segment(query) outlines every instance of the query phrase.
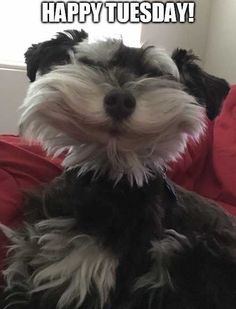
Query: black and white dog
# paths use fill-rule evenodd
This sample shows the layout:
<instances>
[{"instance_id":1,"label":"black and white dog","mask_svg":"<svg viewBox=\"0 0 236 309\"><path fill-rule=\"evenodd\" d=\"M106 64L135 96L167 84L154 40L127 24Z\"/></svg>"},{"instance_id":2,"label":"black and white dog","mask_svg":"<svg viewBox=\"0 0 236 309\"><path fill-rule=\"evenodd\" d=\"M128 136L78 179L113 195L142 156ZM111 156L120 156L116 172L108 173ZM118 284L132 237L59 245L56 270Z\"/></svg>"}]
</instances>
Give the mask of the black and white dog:
<instances>
[{"instance_id":1,"label":"black and white dog","mask_svg":"<svg viewBox=\"0 0 236 309\"><path fill-rule=\"evenodd\" d=\"M203 309L236 309L236 220L212 202L173 184L165 177L164 171L169 161L175 160L184 150L189 135L197 140L204 130L205 113L212 119L218 114L223 100L229 89L227 82L206 73L199 67L193 54L184 50L176 50L171 58L165 52L154 47L131 48L124 45L121 40L107 40L88 44L85 31L68 31L58 34L56 38L33 46L26 52L27 74L32 82L25 100L20 125L21 132L27 137L40 141L51 155L66 154L64 162L65 170L63 174L29 198L26 207L24 227L14 231L2 225L1 229L11 242L4 272L5 288L1 296L2 308L49 309Z\"/></svg>"}]
</instances>

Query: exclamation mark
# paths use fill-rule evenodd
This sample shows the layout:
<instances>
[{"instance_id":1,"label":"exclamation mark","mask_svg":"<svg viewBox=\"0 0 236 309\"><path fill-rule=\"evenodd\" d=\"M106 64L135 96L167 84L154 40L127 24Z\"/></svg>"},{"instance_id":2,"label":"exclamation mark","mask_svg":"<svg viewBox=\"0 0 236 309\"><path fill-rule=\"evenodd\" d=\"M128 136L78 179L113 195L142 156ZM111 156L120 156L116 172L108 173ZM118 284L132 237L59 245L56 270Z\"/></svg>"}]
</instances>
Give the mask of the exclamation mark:
<instances>
[{"instance_id":1,"label":"exclamation mark","mask_svg":"<svg viewBox=\"0 0 236 309\"><path fill-rule=\"evenodd\" d=\"M191 23L195 22L195 3L189 3L188 7L189 11L189 15L188 13L189 19L189 23Z\"/></svg>"}]
</instances>

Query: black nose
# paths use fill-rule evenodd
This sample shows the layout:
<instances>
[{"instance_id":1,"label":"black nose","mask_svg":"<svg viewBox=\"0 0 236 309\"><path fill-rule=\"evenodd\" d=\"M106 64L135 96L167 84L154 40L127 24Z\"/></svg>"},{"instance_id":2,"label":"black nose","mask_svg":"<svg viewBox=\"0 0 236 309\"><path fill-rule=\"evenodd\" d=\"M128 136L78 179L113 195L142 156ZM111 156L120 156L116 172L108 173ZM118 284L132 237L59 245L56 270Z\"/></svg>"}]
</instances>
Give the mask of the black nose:
<instances>
[{"instance_id":1,"label":"black nose","mask_svg":"<svg viewBox=\"0 0 236 309\"><path fill-rule=\"evenodd\" d=\"M128 118L133 112L135 108L136 104L136 103L135 99L133 95L127 91L118 89L114 89L107 93L104 99L104 104L106 113L114 119L117 120L122 120Z\"/></svg>"}]
</instances>

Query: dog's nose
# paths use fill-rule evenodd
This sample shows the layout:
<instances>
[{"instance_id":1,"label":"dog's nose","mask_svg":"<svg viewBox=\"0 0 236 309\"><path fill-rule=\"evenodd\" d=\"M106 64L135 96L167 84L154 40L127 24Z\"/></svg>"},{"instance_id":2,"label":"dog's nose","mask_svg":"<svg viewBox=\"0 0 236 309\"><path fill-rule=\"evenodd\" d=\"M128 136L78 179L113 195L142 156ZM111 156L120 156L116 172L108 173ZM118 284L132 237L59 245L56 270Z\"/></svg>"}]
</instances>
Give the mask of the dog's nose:
<instances>
[{"instance_id":1,"label":"dog's nose","mask_svg":"<svg viewBox=\"0 0 236 309\"><path fill-rule=\"evenodd\" d=\"M104 99L104 104L106 113L114 119L117 120L123 120L127 118L132 114L134 110L136 105L136 101L133 95L129 92L125 90L115 89L114 89L107 93Z\"/></svg>"}]
</instances>

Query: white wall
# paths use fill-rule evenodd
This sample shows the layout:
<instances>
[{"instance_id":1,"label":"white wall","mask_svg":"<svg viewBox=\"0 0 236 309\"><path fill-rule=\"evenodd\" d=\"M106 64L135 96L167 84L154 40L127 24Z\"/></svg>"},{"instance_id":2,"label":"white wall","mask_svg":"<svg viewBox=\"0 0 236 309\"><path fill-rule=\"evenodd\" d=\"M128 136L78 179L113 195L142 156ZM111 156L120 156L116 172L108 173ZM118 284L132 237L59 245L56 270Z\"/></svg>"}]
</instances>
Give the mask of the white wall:
<instances>
[{"instance_id":1,"label":"white wall","mask_svg":"<svg viewBox=\"0 0 236 309\"><path fill-rule=\"evenodd\" d=\"M236 83L236 0L214 0L212 4L212 8L207 44L206 48L205 61L205 69L213 74L221 76L225 78L232 83Z\"/></svg>"},{"instance_id":2,"label":"white wall","mask_svg":"<svg viewBox=\"0 0 236 309\"><path fill-rule=\"evenodd\" d=\"M209 21L211 10L211 3L216 0L196 0L196 9L195 22L182 24L178 23L174 24L147 24L143 25L142 30L141 41L147 43L153 44L160 47L164 47L168 52L172 52L174 48L180 47L188 49L193 49L198 56L204 60L205 50L207 40ZM220 0L223 2L225 0Z\"/></svg>"},{"instance_id":3,"label":"white wall","mask_svg":"<svg viewBox=\"0 0 236 309\"><path fill-rule=\"evenodd\" d=\"M85 23L78 23L75 18L75 23L42 23L40 19L41 11L41 4L42 0L0 0L0 30L1 36L0 63L5 63L12 65L20 65L24 64L24 53L32 43L38 43L49 39L54 36L57 32L66 30L67 29L75 29L79 30L82 28L89 33L89 39L99 38L112 36L117 37L123 36L125 42L129 42L130 45L136 46L139 44L141 24L121 24L117 22L112 24L108 24L105 12L107 10L102 10L100 23L96 24L92 23L90 16ZM69 0L64 0L64 2L69 2Z\"/></svg>"},{"instance_id":4,"label":"white wall","mask_svg":"<svg viewBox=\"0 0 236 309\"><path fill-rule=\"evenodd\" d=\"M220 77L227 79L231 84L236 83L236 0L195 0L196 6L196 10L195 23L191 24L147 24L142 26L142 32L141 41L147 43L153 44L157 46L166 48L168 52L170 52L177 47L180 47L193 50L202 60L202 65L208 72Z\"/></svg>"},{"instance_id":5,"label":"white wall","mask_svg":"<svg viewBox=\"0 0 236 309\"><path fill-rule=\"evenodd\" d=\"M17 133L17 125L19 117L19 113L18 108L22 104L27 88L28 84L28 80L27 80L25 71L16 69L6 69L0 68L0 134L7 133Z\"/></svg>"}]
</instances>

